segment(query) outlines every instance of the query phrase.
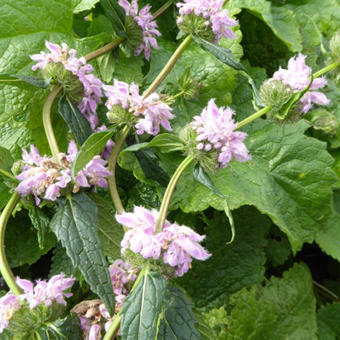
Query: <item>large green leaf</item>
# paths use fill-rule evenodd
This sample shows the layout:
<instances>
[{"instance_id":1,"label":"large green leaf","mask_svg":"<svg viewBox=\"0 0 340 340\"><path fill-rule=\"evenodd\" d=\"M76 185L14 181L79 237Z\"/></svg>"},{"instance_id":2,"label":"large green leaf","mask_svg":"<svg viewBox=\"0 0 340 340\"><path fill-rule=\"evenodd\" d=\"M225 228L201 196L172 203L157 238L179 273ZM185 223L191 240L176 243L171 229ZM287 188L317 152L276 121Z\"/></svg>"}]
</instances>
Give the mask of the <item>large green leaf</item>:
<instances>
[{"instance_id":1,"label":"large green leaf","mask_svg":"<svg viewBox=\"0 0 340 340\"><path fill-rule=\"evenodd\" d=\"M72 0L73 2L74 9L73 12L76 13L89 10L93 8L100 0Z\"/></svg>"},{"instance_id":2,"label":"large green leaf","mask_svg":"<svg viewBox=\"0 0 340 340\"><path fill-rule=\"evenodd\" d=\"M182 278L178 279L179 284L186 289L198 307L218 307L227 303L229 296L244 287L249 287L254 284L263 282L265 269L264 265L266 261L264 249L267 243L264 237L270 226L270 221L267 217L260 214L253 208L246 208L244 207L234 212L236 235L234 242L226 246L226 242L231 238L227 231L229 229L227 217L221 212L215 212L213 216L204 220L208 225L206 232L207 236L205 246L212 254L211 258L203 262L197 261L193 261L193 268Z\"/></svg>"},{"instance_id":3,"label":"large green leaf","mask_svg":"<svg viewBox=\"0 0 340 340\"><path fill-rule=\"evenodd\" d=\"M159 322L164 297L166 289L166 281L164 277L158 273L150 272L146 269L138 284L132 293L130 293L124 303L121 314L122 318L121 325L121 335L123 340L148 340L155 339L158 332Z\"/></svg>"},{"instance_id":4,"label":"large green leaf","mask_svg":"<svg viewBox=\"0 0 340 340\"><path fill-rule=\"evenodd\" d=\"M121 249L120 244L122 239L124 235L124 231L121 225L116 221L114 209L110 199L109 201L96 194L90 194L91 200L96 204L98 211L98 221L99 237L102 243L103 251L105 256L109 256L114 259L117 259L121 257Z\"/></svg>"},{"instance_id":5,"label":"large green leaf","mask_svg":"<svg viewBox=\"0 0 340 340\"><path fill-rule=\"evenodd\" d=\"M248 204L256 206L260 211L271 217L273 221L288 237L294 251L299 250L304 242L312 242L327 220L331 212L332 191L331 187L335 180L335 176L331 168L333 160L326 151L326 145L315 139L305 136L304 132L309 125L304 121L294 124L277 125L261 121L251 126L246 143L252 156L252 160L243 164L233 160L227 168L217 171L211 177L217 188L228 198L228 202L231 209ZM223 201L203 187L195 183L189 169L178 183L172 202L172 208L181 207L185 212L204 210L210 205L217 209L223 210Z\"/></svg>"},{"instance_id":6,"label":"large green leaf","mask_svg":"<svg viewBox=\"0 0 340 340\"><path fill-rule=\"evenodd\" d=\"M338 340L340 337L340 303L334 303L325 305L320 308L317 313L318 333L320 340Z\"/></svg>"},{"instance_id":7,"label":"large green leaf","mask_svg":"<svg viewBox=\"0 0 340 340\"><path fill-rule=\"evenodd\" d=\"M110 276L108 270L108 266L103 254L101 244L98 235L98 225L97 210L96 206L86 194L82 193L78 193L65 199L60 199L58 209L51 222L51 227L58 239L62 244L72 261L73 266L78 268L91 288L104 302L110 313L114 311L114 298Z\"/></svg>"},{"instance_id":8,"label":"large green leaf","mask_svg":"<svg viewBox=\"0 0 340 340\"><path fill-rule=\"evenodd\" d=\"M192 311L193 304L189 301L182 290L176 287L169 287L165 293L164 304L163 318L161 321L159 329L158 340L200 340L201 336L195 328L195 324L197 321L193 312Z\"/></svg>"},{"instance_id":9,"label":"large green leaf","mask_svg":"<svg viewBox=\"0 0 340 340\"><path fill-rule=\"evenodd\" d=\"M294 52L301 51L302 49L302 39L294 12L282 6L275 6L270 1L262 0L231 0L228 4L229 8L237 7L247 9L266 23L279 38L286 43L289 48Z\"/></svg>"},{"instance_id":10,"label":"large green leaf","mask_svg":"<svg viewBox=\"0 0 340 340\"><path fill-rule=\"evenodd\" d=\"M249 291L245 288L231 297L230 302L234 307L230 313L228 325L228 340L245 339L261 340L266 339L289 340L300 340L304 339L317 340L316 331L317 333L315 306L316 304L313 292L311 276L306 265L302 264L295 264L290 270L284 273L282 278L278 278L272 277L268 283L264 286L254 286Z\"/></svg>"}]
</instances>

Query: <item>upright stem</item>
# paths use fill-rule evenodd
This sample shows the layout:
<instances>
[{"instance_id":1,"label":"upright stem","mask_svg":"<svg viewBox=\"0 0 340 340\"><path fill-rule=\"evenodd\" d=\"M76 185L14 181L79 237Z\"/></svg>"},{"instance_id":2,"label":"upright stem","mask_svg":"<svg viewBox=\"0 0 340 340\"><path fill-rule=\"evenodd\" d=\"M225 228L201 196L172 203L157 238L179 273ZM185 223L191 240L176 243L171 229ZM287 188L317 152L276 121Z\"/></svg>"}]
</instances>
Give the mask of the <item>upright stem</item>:
<instances>
[{"instance_id":1,"label":"upright stem","mask_svg":"<svg viewBox=\"0 0 340 340\"><path fill-rule=\"evenodd\" d=\"M114 204L117 213L120 214L124 212L124 208L121 201L118 191L116 182L115 173L116 165L119 153L124 142L130 130L130 126L125 126L123 130L122 131L121 135L115 144L110 157L108 166L108 170L112 172L112 174L108 179L108 184L112 200Z\"/></svg>"},{"instance_id":2,"label":"upright stem","mask_svg":"<svg viewBox=\"0 0 340 340\"><path fill-rule=\"evenodd\" d=\"M108 52L116 48L119 44L125 40L125 38L119 38L98 49L88 54L84 57L86 61L87 62L92 60L107 53Z\"/></svg>"},{"instance_id":3,"label":"upright stem","mask_svg":"<svg viewBox=\"0 0 340 340\"><path fill-rule=\"evenodd\" d=\"M236 130L237 129L247 124L260 117L272 109L271 105L266 107L258 111L252 115L246 118L237 124Z\"/></svg>"},{"instance_id":4,"label":"upright stem","mask_svg":"<svg viewBox=\"0 0 340 340\"><path fill-rule=\"evenodd\" d=\"M187 156L178 167L172 177L168 185L164 195L163 198L160 209L159 216L158 220L157 221L155 229L155 233L159 233L163 228L166 218L170 202L174 191L179 179L183 173L184 171L194 159L194 157L192 156Z\"/></svg>"},{"instance_id":5,"label":"upright stem","mask_svg":"<svg viewBox=\"0 0 340 340\"><path fill-rule=\"evenodd\" d=\"M313 78L316 78L321 76L326 73L331 71L340 66L340 61L336 62L335 62L329 65L313 74Z\"/></svg>"},{"instance_id":6,"label":"upright stem","mask_svg":"<svg viewBox=\"0 0 340 340\"><path fill-rule=\"evenodd\" d=\"M144 99L154 92L164 79L167 76L174 66L176 62L181 55L192 39L192 35L188 35L183 41L176 50L168 62L162 70L157 77L149 87L144 93L143 95L143 99Z\"/></svg>"},{"instance_id":7,"label":"upright stem","mask_svg":"<svg viewBox=\"0 0 340 340\"><path fill-rule=\"evenodd\" d=\"M5 232L8 221L11 214L16 205L20 198L20 196L16 191L11 197L1 214L0 219L0 243L1 241L0 248L0 270L3 278L10 289L13 293L13 294L18 295L22 294L21 290L17 285L13 274L8 264L5 252Z\"/></svg>"},{"instance_id":8,"label":"upright stem","mask_svg":"<svg viewBox=\"0 0 340 340\"><path fill-rule=\"evenodd\" d=\"M52 106L55 100L60 92L62 88L59 86L54 86L51 91L46 100L44 104L43 111L43 123L46 135L48 140L49 146L53 156L54 160L59 163L58 154L59 154L59 150L58 146L52 126L51 119L51 112Z\"/></svg>"},{"instance_id":9,"label":"upright stem","mask_svg":"<svg viewBox=\"0 0 340 340\"><path fill-rule=\"evenodd\" d=\"M155 19L171 6L173 4L173 0L170 0L168 1L157 10L153 15L153 19Z\"/></svg>"}]
</instances>

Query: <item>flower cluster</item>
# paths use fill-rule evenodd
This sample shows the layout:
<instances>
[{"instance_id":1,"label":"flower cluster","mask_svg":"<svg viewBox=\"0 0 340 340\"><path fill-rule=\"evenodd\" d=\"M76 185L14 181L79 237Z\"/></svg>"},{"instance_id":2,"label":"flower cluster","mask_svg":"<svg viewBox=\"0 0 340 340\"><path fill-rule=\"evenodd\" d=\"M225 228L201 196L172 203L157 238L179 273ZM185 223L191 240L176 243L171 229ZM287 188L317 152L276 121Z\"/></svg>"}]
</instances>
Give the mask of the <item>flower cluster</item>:
<instances>
[{"instance_id":1,"label":"flower cluster","mask_svg":"<svg viewBox=\"0 0 340 340\"><path fill-rule=\"evenodd\" d=\"M71 173L72 165L76 158L78 151L77 147L74 141L70 141L67 153L59 153L59 158L60 162L56 163L53 157L41 156L36 148L32 145L29 153L23 148L23 163L22 172L16 177L20 182L15 190L23 197L32 194L35 196L36 205L40 204L40 198L55 201L60 195L60 190L66 188L68 184L72 182ZM86 166L83 170L79 171L75 179L73 190L74 193L78 191L80 187L107 187L107 182L106 178L111 175L105 166L107 162L98 156L95 156Z\"/></svg>"},{"instance_id":2,"label":"flower cluster","mask_svg":"<svg viewBox=\"0 0 340 340\"><path fill-rule=\"evenodd\" d=\"M251 159L247 149L243 142L247 135L246 133L242 132L234 131L237 125L231 117L236 113L228 107L217 107L217 106L212 98L199 116L195 116L194 120L191 124L192 129L196 131L197 135L196 140L197 144L196 148L205 152L214 151L218 153L218 158L219 166L222 168L226 167L233 157L238 161L243 162Z\"/></svg>"},{"instance_id":3,"label":"flower cluster","mask_svg":"<svg viewBox=\"0 0 340 340\"><path fill-rule=\"evenodd\" d=\"M184 0L184 2L180 2L176 5L180 8L179 10L180 16L177 21L180 27L184 24L188 16L193 15L202 18L205 26L211 29L215 37L215 42L217 43L224 37L232 39L236 38L234 33L229 27L233 27L238 25L238 21L230 18L226 9L223 9L224 0Z\"/></svg>"},{"instance_id":4,"label":"flower cluster","mask_svg":"<svg viewBox=\"0 0 340 340\"><path fill-rule=\"evenodd\" d=\"M175 269L175 276L183 276L191 267L192 258L200 260L207 260L211 255L199 244L205 237L198 234L191 229L185 226L181 226L176 223L165 222L163 230L155 235L155 230L156 224L159 214L158 210L148 210L142 207L134 207L133 213L124 213L116 216L117 221L129 229L125 234L121 243L122 251L122 255L128 249L143 256L144 258L162 259L164 263L168 264Z\"/></svg>"},{"instance_id":5,"label":"flower cluster","mask_svg":"<svg viewBox=\"0 0 340 340\"><path fill-rule=\"evenodd\" d=\"M145 56L147 60L149 60L150 54L150 45L155 48L159 48L155 36L159 36L161 35L157 28L157 23L153 20L153 16L150 12L151 6L147 5L140 10L138 15L138 5L137 0L132 0L131 4L126 0L119 0L119 4L125 11L126 15L132 17L142 32L142 40L139 45L135 51L136 56L140 54L144 51Z\"/></svg>"},{"instance_id":6,"label":"flower cluster","mask_svg":"<svg viewBox=\"0 0 340 340\"><path fill-rule=\"evenodd\" d=\"M101 340L102 323L106 332L114 319L109 314L105 306L101 300L97 299L98 300L82 301L81 303L74 307L72 311L78 313L85 340ZM136 270L122 260L117 259L109 268L116 304L116 314L120 309L125 299L129 292L128 284L136 280L137 277Z\"/></svg>"},{"instance_id":7,"label":"flower cluster","mask_svg":"<svg viewBox=\"0 0 340 340\"><path fill-rule=\"evenodd\" d=\"M282 81L283 83L291 88L293 92L297 92L305 90L309 85L311 80L312 70L305 62L306 56L299 54L299 55L290 59L288 63L288 68L286 69L279 68L279 70L274 73L273 78L274 79ZM315 90L322 88L327 85L327 80L323 77L313 79L312 83L309 89L303 96L300 101L302 106L301 108L302 112L307 113L311 108L313 103L320 105L329 105L329 99L321 92Z\"/></svg>"},{"instance_id":8,"label":"flower cluster","mask_svg":"<svg viewBox=\"0 0 340 340\"><path fill-rule=\"evenodd\" d=\"M129 124L133 123L139 135L140 135L146 132L152 135L156 135L159 133L161 124L168 132L172 130L168 120L173 118L175 116L171 113L172 109L168 105L163 102L157 93L153 93L145 99L139 94L139 86L133 83L129 84L114 79L114 83L113 86L104 85L105 94L108 98L106 105L110 111L108 114L108 118L114 122L118 122L124 116L120 110L115 114L116 108L121 108L129 112L128 117L124 123Z\"/></svg>"},{"instance_id":9,"label":"flower cluster","mask_svg":"<svg viewBox=\"0 0 340 340\"><path fill-rule=\"evenodd\" d=\"M38 63L32 67L32 70L40 69L45 73L47 77L51 78L65 87L65 90L69 90L69 94L77 90L80 102L78 106L81 112L89 122L93 130L98 125L98 120L96 112L97 104L102 96L102 82L92 74L93 68L91 65L87 64L84 57L76 58L76 51L70 48L64 43L60 46L46 41L45 44L51 53L40 52L40 54L31 55L30 58ZM68 72L64 72L57 67L60 65ZM71 74L73 76L70 81L69 77Z\"/></svg>"},{"instance_id":10,"label":"flower cluster","mask_svg":"<svg viewBox=\"0 0 340 340\"><path fill-rule=\"evenodd\" d=\"M16 296L9 292L0 299L0 333L2 333L8 326L12 317L16 311L20 309L24 306L28 306L31 310L43 305L50 307L55 303L62 306L66 305L65 297L67 298L72 296L72 293L64 292L72 286L75 280L74 278L68 278L63 274L52 276L52 278L48 281L42 280L37 281L35 286L31 281L17 278L16 282L18 285L24 292L23 294Z\"/></svg>"}]
</instances>

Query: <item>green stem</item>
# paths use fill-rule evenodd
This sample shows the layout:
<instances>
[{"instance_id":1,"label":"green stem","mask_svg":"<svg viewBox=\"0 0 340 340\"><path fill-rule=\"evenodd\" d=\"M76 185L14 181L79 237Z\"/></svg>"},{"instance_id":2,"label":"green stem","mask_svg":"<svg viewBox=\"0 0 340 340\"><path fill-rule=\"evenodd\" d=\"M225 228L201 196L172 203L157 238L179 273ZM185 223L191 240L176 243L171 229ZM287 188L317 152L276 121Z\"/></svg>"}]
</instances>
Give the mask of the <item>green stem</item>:
<instances>
[{"instance_id":1,"label":"green stem","mask_svg":"<svg viewBox=\"0 0 340 340\"><path fill-rule=\"evenodd\" d=\"M144 99L154 92L164 79L167 76L174 66L176 62L181 55L192 40L192 35L188 35L183 41L176 50L168 62L162 70L157 77L149 87L144 93L143 95L143 99Z\"/></svg>"},{"instance_id":2,"label":"green stem","mask_svg":"<svg viewBox=\"0 0 340 340\"><path fill-rule=\"evenodd\" d=\"M13 180L17 180L16 179L12 174L5 170L1 169L0 168L0 173L5 176Z\"/></svg>"},{"instance_id":3,"label":"green stem","mask_svg":"<svg viewBox=\"0 0 340 340\"><path fill-rule=\"evenodd\" d=\"M155 19L171 6L173 4L173 0L170 0L168 1L157 10L153 15L153 19Z\"/></svg>"},{"instance_id":4,"label":"green stem","mask_svg":"<svg viewBox=\"0 0 340 340\"><path fill-rule=\"evenodd\" d=\"M159 217L157 221L155 229L155 233L159 233L163 228L166 218L171 199L174 191L179 179L183 173L184 171L194 159L194 157L190 155L186 157L178 167L172 177L168 185L163 197L159 213Z\"/></svg>"},{"instance_id":5,"label":"green stem","mask_svg":"<svg viewBox=\"0 0 340 340\"><path fill-rule=\"evenodd\" d=\"M0 247L0 269L2 276L9 288L13 294L18 295L22 294L20 289L15 282L15 278L8 264L5 252L5 232L8 221L11 214L16 205L20 199L20 195L16 192L11 195L11 197L1 214L0 219L0 238L1 242Z\"/></svg>"},{"instance_id":6,"label":"green stem","mask_svg":"<svg viewBox=\"0 0 340 340\"><path fill-rule=\"evenodd\" d=\"M340 66L340 61L336 62L335 62L329 65L313 74L313 78L316 78L321 76L328 72L332 71L336 68Z\"/></svg>"},{"instance_id":7,"label":"green stem","mask_svg":"<svg viewBox=\"0 0 340 340\"><path fill-rule=\"evenodd\" d=\"M173 100L181 96L185 93L185 90L183 90L181 91L175 95L170 98L173 99Z\"/></svg>"},{"instance_id":8,"label":"green stem","mask_svg":"<svg viewBox=\"0 0 340 340\"><path fill-rule=\"evenodd\" d=\"M108 183L109 189L111 196L113 202L117 213L120 214L124 212L124 208L121 201L118 191L116 182L115 173L116 165L119 153L124 142L128 135L130 130L130 126L125 126L122 131L121 135L117 141L116 141L110 157L108 166L108 170L112 172L112 174L108 179Z\"/></svg>"},{"instance_id":9,"label":"green stem","mask_svg":"<svg viewBox=\"0 0 340 340\"><path fill-rule=\"evenodd\" d=\"M44 104L43 111L43 123L45 131L51 152L54 159L58 164L60 161L58 156L59 152L59 150L58 146L52 126L51 119L51 112L52 106L55 100L62 89L60 86L57 86L53 87Z\"/></svg>"},{"instance_id":10,"label":"green stem","mask_svg":"<svg viewBox=\"0 0 340 340\"><path fill-rule=\"evenodd\" d=\"M116 48L119 44L125 40L125 38L119 38L98 49L88 54L84 57L86 61L87 62L92 60L107 53L108 52Z\"/></svg>"},{"instance_id":11,"label":"green stem","mask_svg":"<svg viewBox=\"0 0 340 340\"><path fill-rule=\"evenodd\" d=\"M237 129L247 124L260 117L272 109L271 105L266 107L258 111L252 115L246 118L237 124L236 130Z\"/></svg>"}]
</instances>

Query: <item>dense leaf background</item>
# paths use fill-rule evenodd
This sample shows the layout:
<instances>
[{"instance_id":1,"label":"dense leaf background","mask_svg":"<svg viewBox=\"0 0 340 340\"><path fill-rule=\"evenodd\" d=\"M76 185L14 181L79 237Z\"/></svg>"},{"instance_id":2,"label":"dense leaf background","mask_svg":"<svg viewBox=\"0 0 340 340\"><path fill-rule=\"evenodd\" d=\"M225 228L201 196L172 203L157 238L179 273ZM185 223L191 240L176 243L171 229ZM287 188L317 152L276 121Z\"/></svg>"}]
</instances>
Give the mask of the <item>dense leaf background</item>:
<instances>
[{"instance_id":1,"label":"dense leaf background","mask_svg":"<svg viewBox=\"0 0 340 340\"><path fill-rule=\"evenodd\" d=\"M336 123L335 131L329 133L315 129L308 116L296 123L274 123L262 118L243 128L249 135L246 142L253 159L246 163L233 162L226 168L210 175L214 184L226 198L234 216L236 233L235 241L228 245L230 225L223 211L223 200L194 179L193 168L188 168L179 182L171 203L169 219L191 227L202 234L206 234L205 247L214 255L206 262L194 262L191 271L184 277L170 282L171 287L166 288L162 278L156 273L147 273L125 305L134 305L133 310L123 311L122 334L147 339L155 338L154 321L159 321L158 339L308 339L335 340L340 338L340 104L339 86L335 72L326 76L330 85L324 90L332 102L327 109ZM48 93L40 79L34 79L41 87L26 83L22 76L40 76L31 70L33 63L28 56L45 50L44 40L56 43L66 42L82 56L110 41L114 28L99 0L1 0L0 6L0 168L8 172L13 162L21 159L21 149L35 143L42 154L50 154L42 125L42 107ZM58 207L47 205L38 211L29 199L19 204L8 225L5 243L9 263L16 275L33 279L44 278L62 271L77 278L79 282L74 289L73 305L98 294L112 310L113 298L107 266L119 257L123 230L115 221L113 208L107 190L96 193L78 194L71 199L61 199ZM239 20L235 40L222 40L220 44L230 49L258 86L280 66L285 67L289 58L300 52L306 54L308 63L315 71L323 67L328 59L328 41L340 27L340 0L228 0L224 7ZM236 112L237 122L255 112L252 90L244 74L224 64L193 41L158 90L173 95L181 91L184 77L190 77L195 85L194 95L177 99L173 106L174 119L172 125L176 134L214 97L218 105L231 106ZM120 154L117 181L124 206L130 211L135 204L158 209L167 182L183 158L179 147L165 151L156 140L145 149L127 151ZM151 52L150 63L141 57L129 57L120 50L105 55L91 62L98 77L110 84L114 78L135 83L145 90L164 66L178 45L175 6L171 6L157 21L163 36L158 40L160 48ZM57 102L52 113L54 129L61 149L66 150L67 140L73 135L80 147L90 132L77 134L77 125L69 127L58 113ZM113 130L92 136L93 142L84 144L74 169L74 175L117 132ZM0 174L0 209L5 206L14 185ZM66 115L73 111L63 98L58 108ZM164 0L150 0L153 11L165 4ZM151 138L137 141L132 136L125 147L137 143L150 142ZM101 121L105 122L105 109L102 104L98 110ZM147 296L148 306L143 305L142 294ZM152 313L154 318L144 319L145 313ZM48 227L52 218L51 225L60 243Z\"/></svg>"}]
</instances>

